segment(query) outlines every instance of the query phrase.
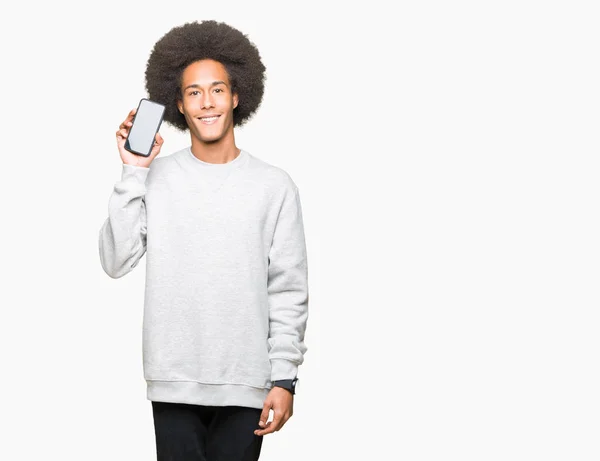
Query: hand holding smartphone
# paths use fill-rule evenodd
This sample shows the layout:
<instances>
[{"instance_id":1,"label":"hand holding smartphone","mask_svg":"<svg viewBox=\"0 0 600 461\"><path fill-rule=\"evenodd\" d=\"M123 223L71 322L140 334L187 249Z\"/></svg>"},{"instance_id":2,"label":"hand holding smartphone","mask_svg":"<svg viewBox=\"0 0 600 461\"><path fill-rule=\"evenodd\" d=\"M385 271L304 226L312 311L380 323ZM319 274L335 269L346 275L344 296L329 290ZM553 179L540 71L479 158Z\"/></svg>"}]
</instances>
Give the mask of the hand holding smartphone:
<instances>
[{"instance_id":1,"label":"hand holding smartphone","mask_svg":"<svg viewBox=\"0 0 600 461\"><path fill-rule=\"evenodd\" d=\"M148 167L154 159L159 153L164 140L158 132L164 115L165 106L142 97L137 108L132 110L120 126L116 134L118 147L123 163L137 166Z\"/></svg>"}]
</instances>

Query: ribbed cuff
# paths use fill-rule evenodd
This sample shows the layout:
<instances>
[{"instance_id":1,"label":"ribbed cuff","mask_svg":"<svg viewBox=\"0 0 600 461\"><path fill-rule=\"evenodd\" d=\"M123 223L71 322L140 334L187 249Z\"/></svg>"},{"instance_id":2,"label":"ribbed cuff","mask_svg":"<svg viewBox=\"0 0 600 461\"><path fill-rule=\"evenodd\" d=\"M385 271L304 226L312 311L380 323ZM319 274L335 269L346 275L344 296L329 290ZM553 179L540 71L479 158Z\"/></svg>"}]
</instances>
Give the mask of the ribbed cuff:
<instances>
[{"instance_id":1,"label":"ribbed cuff","mask_svg":"<svg viewBox=\"0 0 600 461\"><path fill-rule=\"evenodd\" d=\"M131 165L127 164L123 164L122 171L122 180L127 182L132 181L139 183L144 184L150 169L149 167L144 167Z\"/></svg>"},{"instance_id":2,"label":"ribbed cuff","mask_svg":"<svg viewBox=\"0 0 600 461\"><path fill-rule=\"evenodd\" d=\"M282 359L271 359L271 381L283 380L292 379L297 377L298 367L297 363L288 360Z\"/></svg>"}]
</instances>

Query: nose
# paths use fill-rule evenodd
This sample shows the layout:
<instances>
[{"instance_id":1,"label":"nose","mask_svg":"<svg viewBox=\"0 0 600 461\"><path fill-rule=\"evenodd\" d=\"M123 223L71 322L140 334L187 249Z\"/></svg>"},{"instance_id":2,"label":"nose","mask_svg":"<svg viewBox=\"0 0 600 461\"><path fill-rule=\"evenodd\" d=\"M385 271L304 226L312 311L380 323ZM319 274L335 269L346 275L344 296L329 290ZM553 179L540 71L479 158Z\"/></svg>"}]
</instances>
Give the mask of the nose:
<instances>
[{"instance_id":1,"label":"nose","mask_svg":"<svg viewBox=\"0 0 600 461\"><path fill-rule=\"evenodd\" d=\"M214 102L212 98L212 95L210 91L206 92L204 92L202 97L201 98L201 104L203 109L210 108L214 107Z\"/></svg>"}]
</instances>

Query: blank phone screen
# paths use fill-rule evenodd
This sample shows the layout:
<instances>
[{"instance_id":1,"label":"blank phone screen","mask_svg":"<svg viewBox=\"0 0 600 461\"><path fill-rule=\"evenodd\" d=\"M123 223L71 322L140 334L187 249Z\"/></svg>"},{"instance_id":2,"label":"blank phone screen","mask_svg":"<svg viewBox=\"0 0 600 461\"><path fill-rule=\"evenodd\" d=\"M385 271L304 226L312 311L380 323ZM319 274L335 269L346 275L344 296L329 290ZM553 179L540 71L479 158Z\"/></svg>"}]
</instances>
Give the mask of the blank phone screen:
<instances>
[{"instance_id":1,"label":"blank phone screen","mask_svg":"<svg viewBox=\"0 0 600 461\"><path fill-rule=\"evenodd\" d=\"M149 153L155 141L155 135L159 128L165 107L163 105L144 99L141 101L135 116L128 138L128 143L132 150L138 152L146 154Z\"/></svg>"}]
</instances>

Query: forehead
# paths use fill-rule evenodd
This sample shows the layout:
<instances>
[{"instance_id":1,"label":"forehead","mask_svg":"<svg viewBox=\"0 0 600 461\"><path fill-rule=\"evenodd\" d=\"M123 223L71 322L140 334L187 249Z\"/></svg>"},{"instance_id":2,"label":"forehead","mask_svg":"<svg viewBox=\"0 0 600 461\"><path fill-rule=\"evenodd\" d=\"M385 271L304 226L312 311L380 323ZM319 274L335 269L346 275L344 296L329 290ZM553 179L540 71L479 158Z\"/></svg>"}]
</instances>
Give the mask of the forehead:
<instances>
[{"instance_id":1,"label":"forehead","mask_svg":"<svg viewBox=\"0 0 600 461\"><path fill-rule=\"evenodd\" d=\"M217 61L209 59L203 59L195 62L187 66L184 70L182 77L182 82L183 86L194 83L203 84L209 84L217 80L221 80L227 82L229 85L229 80L225 66Z\"/></svg>"}]
</instances>

